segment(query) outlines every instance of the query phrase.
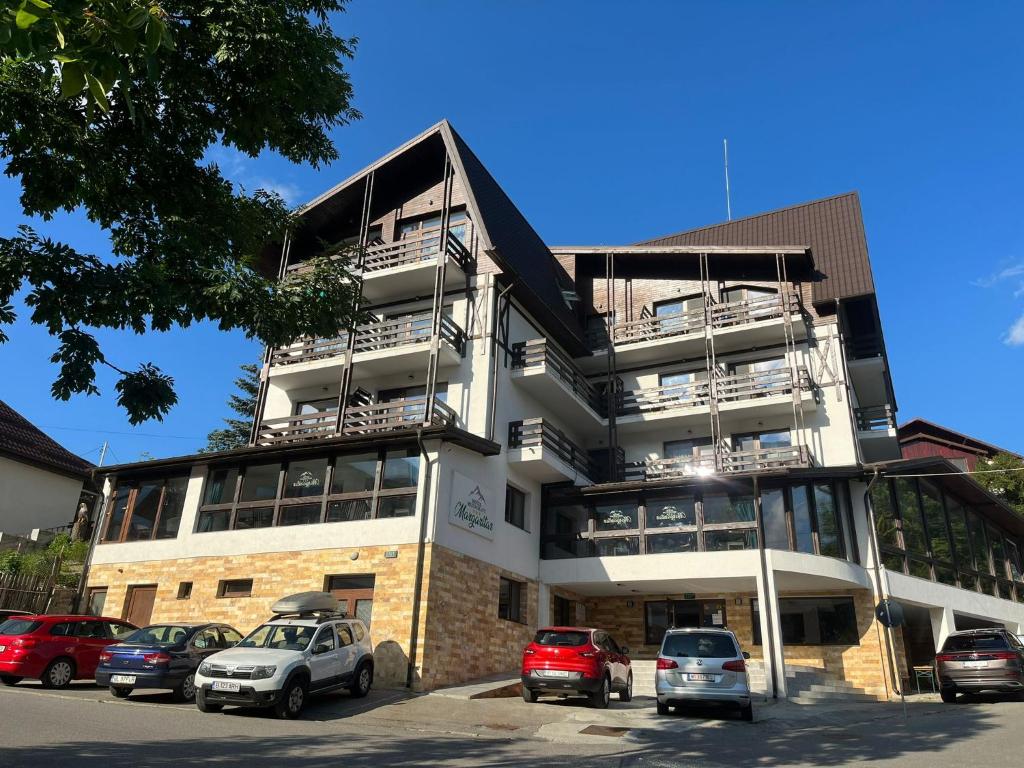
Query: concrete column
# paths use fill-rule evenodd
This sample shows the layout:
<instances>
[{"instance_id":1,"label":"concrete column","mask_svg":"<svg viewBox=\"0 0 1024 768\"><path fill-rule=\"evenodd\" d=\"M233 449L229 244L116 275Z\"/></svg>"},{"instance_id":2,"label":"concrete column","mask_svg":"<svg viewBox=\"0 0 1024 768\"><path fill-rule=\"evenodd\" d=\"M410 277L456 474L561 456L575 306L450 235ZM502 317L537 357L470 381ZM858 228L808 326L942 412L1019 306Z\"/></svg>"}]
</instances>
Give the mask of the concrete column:
<instances>
[{"instance_id":1,"label":"concrete column","mask_svg":"<svg viewBox=\"0 0 1024 768\"><path fill-rule=\"evenodd\" d=\"M780 627L780 618L778 598L775 585L771 551L765 550L766 566L765 575L758 573L756 577L757 594L759 609L760 632L762 640L761 644L767 685L770 694L771 690L773 670L775 678L775 690L779 698L785 698L787 694L784 657Z\"/></svg>"},{"instance_id":2,"label":"concrete column","mask_svg":"<svg viewBox=\"0 0 1024 768\"><path fill-rule=\"evenodd\" d=\"M537 617L538 627L551 626L550 606L551 600L549 586L542 582L538 582L538 610Z\"/></svg>"},{"instance_id":3,"label":"concrete column","mask_svg":"<svg viewBox=\"0 0 1024 768\"><path fill-rule=\"evenodd\" d=\"M944 642L948 635L956 630L954 613L950 607L935 607L929 608L929 612L936 651L940 650Z\"/></svg>"}]
</instances>

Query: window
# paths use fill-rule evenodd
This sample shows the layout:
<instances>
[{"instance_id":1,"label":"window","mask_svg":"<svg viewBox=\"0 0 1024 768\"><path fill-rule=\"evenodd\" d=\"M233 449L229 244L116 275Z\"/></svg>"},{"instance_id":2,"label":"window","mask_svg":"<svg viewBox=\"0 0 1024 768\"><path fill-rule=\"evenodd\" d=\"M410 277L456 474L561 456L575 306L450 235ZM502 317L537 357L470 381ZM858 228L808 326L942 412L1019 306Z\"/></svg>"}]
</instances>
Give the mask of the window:
<instances>
[{"instance_id":1,"label":"window","mask_svg":"<svg viewBox=\"0 0 1024 768\"><path fill-rule=\"evenodd\" d=\"M703 524L753 523L755 519L754 499L752 494L728 494L715 492L705 494L703 498Z\"/></svg>"},{"instance_id":2,"label":"window","mask_svg":"<svg viewBox=\"0 0 1024 768\"><path fill-rule=\"evenodd\" d=\"M796 551L811 553L815 552L813 537L813 525L811 517L811 509L807 486L802 485L791 488L793 514L796 543Z\"/></svg>"},{"instance_id":3,"label":"window","mask_svg":"<svg viewBox=\"0 0 1024 768\"><path fill-rule=\"evenodd\" d=\"M89 589L87 603L87 613L94 616L102 616L103 614L107 592L107 587L97 587Z\"/></svg>"},{"instance_id":4,"label":"window","mask_svg":"<svg viewBox=\"0 0 1024 768\"><path fill-rule=\"evenodd\" d=\"M222 626L220 629L224 644L223 647L228 648L233 646L242 640L242 636L236 631L229 627Z\"/></svg>"},{"instance_id":5,"label":"window","mask_svg":"<svg viewBox=\"0 0 1024 768\"><path fill-rule=\"evenodd\" d=\"M269 527L273 524L273 518L274 508L271 506L267 507L250 507L239 509L236 515L234 528L237 530L241 529L245 529ZM229 514L228 510L223 512L225 515Z\"/></svg>"},{"instance_id":6,"label":"window","mask_svg":"<svg viewBox=\"0 0 1024 768\"><path fill-rule=\"evenodd\" d=\"M186 475L177 477L131 481L118 483L108 507L107 524L102 541L107 542L150 540L177 537L188 481Z\"/></svg>"},{"instance_id":7,"label":"window","mask_svg":"<svg viewBox=\"0 0 1024 768\"><path fill-rule=\"evenodd\" d=\"M201 650L214 649L222 647L219 632L214 628L208 628L202 630L195 635L192 641L193 647Z\"/></svg>"},{"instance_id":8,"label":"window","mask_svg":"<svg viewBox=\"0 0 1024 768\"><path fill-rule=\"evenodd\" d=\"M281 466L276 464L253 465L245 468L238 502L247 502L273 500L277 497L277 492Z\"/></svg>"},{"instance_id":9,"label":"window","mask_svg":"<svg viewBox=\"0 0 1024 768\"><path fill-rule=\"evenodd\" d=\"M523 618L522 604L524 588L523 583L502 577L500 577L498 614L499 618L519 623L524 623Z\"/></svg>"},{"instance_id":10,"label":"window","mask_svg":"<svg viewBox=\"0 0 1024 768\"><path fill-rule=\"evenodd\" d=\"M697 551L697 532L683 532L681 533L669 533L646 536L646 552L650 554Z\"/></svg>"},{"instance_id":11,"label":"window","mask_svg":"<svg viewBox=\"0 0 1024 768\"><path fill-rule=\"evenodd\" d=\"M665 442L663 446L663 455L665 459L672 460L673 468L682 470L688 473L696 473L700 467L704 467L713 469L715 465L714 450L710 437Z\"/></svg>"},{"instance_id":12,"label":"window","mask_svg":"<svg viewBox=\"0 0 1024 768\"><path fill-rule=\"evenodd\" d=\"M310 460L299 460L290 462L287 469L284 489L282 494L284 498L300 498L323 495L328 464L328 458L319 458Z\"/></svg>"},{"instance_id":13,"label":"window","mask_svg":"<svg viewBox=\"0 0 1024 768\"><path fill-rule=\"evenodd\" d=\"M346 624L339 624L337 627L337 633L339 641L341 647L345 647L353 644L353 636L350 627Z\"/></svg>"},{"instance_id":14,"label":"window","mask_svg":"<svg viewBox=\"0 0 1024 768\"><path fill-rule=\"evenodd\" d=\"M638 517L638 505L632 501L622 504L605 504L597 505L594 510L597 531L635 530L639 528Z\"/></svg>"},{"instance_id":15,"label":"window","mask_svg":"<svg viewBox=\"0 0 1024 768\"><path fill-rule=\"evenodd\" d=\"M779 598L781 628L783 645L837 645L846 646L859 645L859 634L853 597L808 597L804 598ZM761 644L760 621L758 600L752 600L753 642L756 646Z\"/></svg>"},{"instance_id":16,"label":"window","mask_svg":"<svg viewBox=\"0 0 1024 768\"><path fill-rule=\"evenodd\" d=\"M792 447L790 430L773 430L733 436L733 450L744 452L770 452Z\"/></svg>"},{"instance_id":17,"label":"window","mask_svg":"<svg viewBox=\"0 0 1024 768\"><path fill-rule=\"evenodd\" d=\"M740 655L730 635L718 632L699 632L701 633L673 634L665 638L661 654L665 656L699 658L730 658Z\"/></svg>"},{"instance_id":18,"label":"window","mask_svg":"<svg viewBox=\"0 0 1024 768\"><path fill-rule=\"evenodd\" d=\"M335 462L335 469L332 481L331 494L363 493L372 491L374 487L378 460L377 452L338 456Z\"/></svg>"},{"instance_id":19,"label":"window","mask_svg":"<svg viewBox=\"0 0 1024 768\"><path fill-rule=\"evenodd\" d=\"M646 528L654 528L692 526L696 525L696 505L694 496L689 495L658 499L647 500L646 509Z\"/></svg>"},{"instance_id":20,"label":"window","mask_svg":"<svg viewBox=\"0 0 1024 768\"><path fill-rule=\"evenodd\" d=\"M721 530L710 530L705 532L705 550L712 551L754 549L758 547L756 529L725 529Z\"/></svg>"},{"instance_id":21,"label":"window","mask_svg":"<svg viewBox=\"0 0 1024 768\"><path fill-rule=\"evenodd\" d=\"M250 597L252 591L253 579L236 579L234 580L221 580L218 585L217 597L221 598L231 598Z\"/></svg>"},{"instance_id":22,"label":"window","mask_svg":"<svg viewBox=\"0 0 1024 768\"><path fill-rule=\"evenodd\" d=\"M299 525L319 523L321 514L321 502L313 504L286 505L281 507L280 518L278 523L280 526Z\"/></svg>"},{"instance_id":23,"label":"window","mask_svg":"<svg viewBox=\"0 0 1024 768\"><path fill-rule=\"evenodd\" d=\"M765 533L765 547L784 550L790 550L789 530L787 518L784 489L764 489L761 493L761 508Z\"/></svg>"},{"instance_id":24,"label":"window","mask_svg":"<svg viewBox=\"0 0 1024 768\"><path fill-rule=\"evenodd\" d=\"M239 472L237 468L228 469L212 469L208 478L204 495L204 506L210 505L229 504L233 502Z\"/></svg>"},{"instance_id":25,"label":"window","mask_svg":"<svg viewBox=\"0 0 1024 768\"><path fill-rule=\"evenodd\" d=\"M323 653L335 650L336 646L335 635L335 629L331 626L322 627L315 639L313 649L313 654Z\"/></svg>"},{"instance_id":26,"label":"window","mask_svg":"<svg viewBox=\"0 0 1024 768\"><path fill-rule=\"evenodd\" d=\"M177 599L182 600L186 600L191 598L193 582L189 581L184 581L179 583L177 594Z\"/></svg>"},{"instance_id":27,"label":"window","mask_svg":"<svg viewBox=\"0 0 1024 768\"><path fill-rule=\"evenodd\" d=\"M507 484L505 498L505 521L523 530L527 530L526 519L526 495L520 490Z\"/></svg>"},{"instance_id":28,"label":"window","mask_svg":"<svg viewBox=\"0 0 1024 768\"><path fill-rule=\"evenodd\" d=\"M109 636L117 640L122 641L131 634L137 631L135 627L119 622L108 622L106 626Z\"/></svg>"},{"instance_id":29,"label":"window","mask_svg":"<svg viewBox=\"0 0 1024 768\"><path fill-rule=\"evenodd\" d=\"M555 625L563 627L572 626L575 624L575 618L574 603L566 598L556 595L553 602L554 614L553 620Z\"/></svg>"},{"instance_id":30,"label":"window","mask_svg":"<svg viewBox=\"0 0 1024 768\"><path fill-rule=\"evenodd\" d=\"M390 489L416 487L419 481L419 454L414 448L405 450L391 450L387 452L382 475L381 489Z\"/></svg>"},{"instance_id":31,"label":"window","mask_svg":"<svg viewBox=\"0 0 1024 768\"><path fill-rule=\"evenodd\" d=\"M844 555L834 491L831 484L817 482L814 486L814 500L818 537L818 553L825 556L840 557Z\"/></svg>"},{"instance_id":32,"label":"window","mask_svg":"<svg viewBox=\"0 0 1024 768\"><path fill-rule=\"evenodd\" d=\"M339 600L339 610L350 616L354 616L362 621L367 627L371 626L372 610L375 582L375 574L366 575L328 575L325 580L325 590Z\"/></svg>"}]
</instances>

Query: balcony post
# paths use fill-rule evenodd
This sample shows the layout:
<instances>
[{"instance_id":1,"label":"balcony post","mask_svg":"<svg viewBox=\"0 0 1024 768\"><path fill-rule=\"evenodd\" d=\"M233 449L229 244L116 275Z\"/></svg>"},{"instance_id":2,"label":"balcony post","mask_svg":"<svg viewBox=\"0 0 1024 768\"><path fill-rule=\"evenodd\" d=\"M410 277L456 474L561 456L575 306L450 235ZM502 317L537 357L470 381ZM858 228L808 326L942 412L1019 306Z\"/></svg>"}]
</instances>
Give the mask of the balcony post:
<instances>
[{"instance_id":1,"label":"balcony post","mask_svg":"<svg viewBox=\"0 0 1024 768\"><path fill-rule=\"evenodd\" d=\"M440 345L441 323L446 275L447 255L452 197L453 195L454 169L451 158L446 151L444 161L440 240L439 241L431 317L431 332L430 347L426 379L426 398L424 418L424 426L433 424Z\"/></svg>"}]
</instances>

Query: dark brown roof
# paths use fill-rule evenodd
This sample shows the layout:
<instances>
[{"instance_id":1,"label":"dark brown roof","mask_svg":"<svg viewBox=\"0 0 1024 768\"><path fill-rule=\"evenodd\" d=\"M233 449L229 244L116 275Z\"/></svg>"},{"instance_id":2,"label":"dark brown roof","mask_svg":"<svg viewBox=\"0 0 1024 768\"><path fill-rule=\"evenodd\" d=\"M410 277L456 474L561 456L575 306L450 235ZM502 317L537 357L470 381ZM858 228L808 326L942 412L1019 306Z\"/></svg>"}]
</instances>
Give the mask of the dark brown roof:
<instances>
[{"instance_id":1,"label":"dark brown roof","mask_svg":"<svg viewBox=\"0 0 1024 768\"><path fill-rule=\"evenodd\" d=\"M1010 451L927 420L919 418L913 418L898 427L898 439L900 444L922 438L935 440L989 457L999 453L1006 453L1019 456L1016 452Z\"/></svg>"},{"instance_id":2,"label":"dark brown roof","mask_svg":"<svg viewBox=\"0 0 1024 768\"><path fill-rule=\"evenodd\" d=\"M816 304L840 298L849 298L873 293L874 289L858 193L851 192L761 214L643 241L642 245L782 245L805 244L809 246L819 277L813 288L813 299Z\"/></svg>"},{"instance_id":3,"label":"dark brown roof","mask_svg":"<svg viewBox=\"0 0 1024 768\"><path fill-rule=\"evenodd\" d=\"M51 470L62 474L85 478L89 476L93 465L68 451L33 425L4 402L0 400L0 455L38 467Z\"/></svg>"}]
</instances>

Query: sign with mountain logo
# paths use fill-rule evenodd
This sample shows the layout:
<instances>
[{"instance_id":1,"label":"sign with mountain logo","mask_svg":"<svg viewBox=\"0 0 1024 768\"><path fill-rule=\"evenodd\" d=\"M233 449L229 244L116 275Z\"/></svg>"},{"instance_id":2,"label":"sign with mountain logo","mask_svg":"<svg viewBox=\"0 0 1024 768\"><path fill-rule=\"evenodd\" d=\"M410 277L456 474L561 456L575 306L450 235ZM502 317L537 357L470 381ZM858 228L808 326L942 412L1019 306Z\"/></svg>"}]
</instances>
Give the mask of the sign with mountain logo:
<instances>
[{"instance_id":1,"label":"sign with mountain logo","mask_svg":"<svg viewBox=\"0 0 1024 768\"><path fill-rule=\"evenodd\" d=\"M462 528L487 539L493 540L495 524L492 518L493 506L493 496L488 488L454 470L453 475L451 505L449 511L449 524Z\"/></svg>"}]
</instances>

